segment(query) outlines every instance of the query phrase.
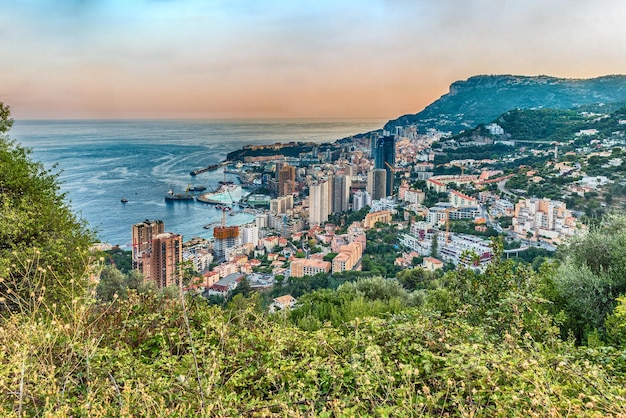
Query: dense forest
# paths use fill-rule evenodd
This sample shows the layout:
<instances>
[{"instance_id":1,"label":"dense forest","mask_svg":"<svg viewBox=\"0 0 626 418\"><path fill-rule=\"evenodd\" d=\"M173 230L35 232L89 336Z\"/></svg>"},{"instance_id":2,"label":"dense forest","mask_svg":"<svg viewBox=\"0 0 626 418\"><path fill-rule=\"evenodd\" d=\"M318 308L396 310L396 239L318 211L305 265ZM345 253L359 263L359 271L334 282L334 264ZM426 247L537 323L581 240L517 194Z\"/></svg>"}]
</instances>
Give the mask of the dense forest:
<instances>
[{"instance_id":1,"label":"dense forest","mask_svg":"<svg viewBox=\"0 0 626 418\"><path fill-rule=\"evenodd\" d=\"M493 416L625 416L626 406L626 215L610 214L587 234L561 248L557 257L534 269L528 264L503 258L501 242L493 240L494 260L484 272L463 268L436 275L418 268L390 272L376 271L365 277L345 277L333 286L312 288L299 297L299 308L269 314L259 293L239 293L223 306L210 304L202 297L152 289L130 273L111 271L100 254L87 252L94 236L68 209L55 177L29 158L28 152L9 140L10 117L7 106L0 105L0 201L0 294L0 407L3 416Z\"/></svg>"}]
</instances>

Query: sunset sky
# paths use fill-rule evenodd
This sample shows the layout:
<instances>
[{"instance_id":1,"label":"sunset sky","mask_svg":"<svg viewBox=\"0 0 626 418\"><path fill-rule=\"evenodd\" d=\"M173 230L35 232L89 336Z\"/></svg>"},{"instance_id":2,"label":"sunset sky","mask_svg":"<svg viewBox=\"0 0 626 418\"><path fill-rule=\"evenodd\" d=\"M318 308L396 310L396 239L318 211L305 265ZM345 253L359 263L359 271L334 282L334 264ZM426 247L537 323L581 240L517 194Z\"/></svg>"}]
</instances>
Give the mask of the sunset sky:
<instances>
[{"instance_id":1,"label":"sunset sky","mask_svg":"<svg viewBox=\"0 0 626 418\"><path fill-rule=\"evenodd\" d=\"M548 75L579 78L626 73L626 2L622 0L589 1L585 0L289 0L280 1L200 0L0 0L0 101L11 106L13 118L334 118L355 117L387 119L418 111L443 94L452 82L478 74L501 74Z\"/></svg>"}]
</instances>

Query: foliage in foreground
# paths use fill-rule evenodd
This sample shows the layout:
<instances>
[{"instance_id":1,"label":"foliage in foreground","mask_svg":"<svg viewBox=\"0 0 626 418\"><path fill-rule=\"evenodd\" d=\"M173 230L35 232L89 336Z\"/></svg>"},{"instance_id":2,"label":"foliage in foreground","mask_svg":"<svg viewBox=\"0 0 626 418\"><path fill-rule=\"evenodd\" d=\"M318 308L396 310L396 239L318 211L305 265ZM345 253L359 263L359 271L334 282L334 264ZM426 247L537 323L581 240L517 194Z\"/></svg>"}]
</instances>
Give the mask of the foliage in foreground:
<instances>
[{"instance_id":1,"label":"foliage in foreground","mask_svg":"<svg viewBox=\"0 0 626 418\"><path fill-rule=\"evenodd\" d=\"M316 331L305 331L290 324L283 311L271 318L255 309L254 299L235 298L227 309L210 306L200 298L183 301L152 292L139 295L130 291L127 299L100 306L89 300L75 302L72 316L62 315L43 305L32 314L11 314L0 329L0 406L5 416L88 416L442 416L512 416L526 414L533 416L606 416L626 414L626 393L622 354L612 349L597 350L578 348L549 333L539 342L515 325L522 322L514 316L502 336L458 316L443 316L413 308L392 316L358 318L335 328L328 324Z\"/></svg>"},{"instance_id":2,"label":"foliage in foreground","mask_svg":"<svg viewBox=\"0 0 626 418\"><path fill-rule=\"evenodd\" d=\"M0 310L15 309L18 305L24 310L41 298L49 302L65 303L74 298L77 287L72 281L81 277L87 263L88 247L93 241L93 236L84 223L77 218L65 200L66 196L60 192L57 175L46 171L42 164L31 160L29 150L21 147L9 139L6 134L12 125L9 108L0 103L0 291L5 299L0 300ZM33 265L47 272L39 275L28 269ZM32 282L35 276L40 282ZM31 294L36 288L37 294Z\"/></svg>"}]
</instances>

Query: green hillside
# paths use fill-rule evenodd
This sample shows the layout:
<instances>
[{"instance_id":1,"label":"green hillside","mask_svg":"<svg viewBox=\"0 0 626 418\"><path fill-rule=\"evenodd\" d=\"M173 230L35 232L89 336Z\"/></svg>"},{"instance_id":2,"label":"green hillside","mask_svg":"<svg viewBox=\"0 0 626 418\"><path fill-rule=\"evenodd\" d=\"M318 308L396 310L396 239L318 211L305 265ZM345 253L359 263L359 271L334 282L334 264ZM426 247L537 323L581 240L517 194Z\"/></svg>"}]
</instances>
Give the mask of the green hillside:
<instances>
[{"instance_id":1,"label":"green hillside","mask_svg":"<svg viewBox=\"0 0 626 418\"><path fill-rule=\"evenodd\" d=\"M614 135L623 135L626 131L626 125L618 123L626 118L626 107L622 107L609 114L588 113L577 110L537 109L519 109L507 111L490 122L496 123L504 129L505 135L501 136L493 136L481 125L463 132L452 137L452 139L463 142L471 140L474 136L488 136L494 139L524 141L564 142L576 139L578 131L595 129L600 137L610 137Z\"/></svg>"},{"instance_id":2,"label":"green hillside","mask_svg":"<svg viewBox=\"0 0 626 418\"><path fill-rule=\"evenodd\" d=\"M384 128L393 132L395 126L417 125L422 133L429 128L455 133L495 120L498 116L512 109L523 109L544 108L565 110L584 105L603 103L608 106L612 103L626 101L626 75L614 75L588 79L567 79L545 76L479 75L463 81L457 81L450 86L450 91L418 113L404 115L387 123Z\"/></svg>"}]
</instances>

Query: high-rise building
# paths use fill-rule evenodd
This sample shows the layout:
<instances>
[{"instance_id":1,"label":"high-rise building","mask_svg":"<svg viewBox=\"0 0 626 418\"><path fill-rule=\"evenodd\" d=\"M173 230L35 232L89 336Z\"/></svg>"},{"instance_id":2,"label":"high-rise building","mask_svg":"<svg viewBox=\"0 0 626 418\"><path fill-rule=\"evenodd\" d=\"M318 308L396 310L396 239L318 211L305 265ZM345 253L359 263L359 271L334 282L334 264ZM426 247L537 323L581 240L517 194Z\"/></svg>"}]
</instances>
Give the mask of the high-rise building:
<instances>
[{"instance_id":1,"label":"high-rise building","mask_svg":"<svg viewBox=\"0 0 626 418\"><path fill-rule=\"evenodd\" d=\"M328 184L327 180L317 183L310 186L309 206L309 225L321 225L328 221L329 207Z\"/></svg>"},{"instance_id":2,"label":"high-rise building","mask_svg":"<svg viewBox=\"0 0 626 418\"><path fill-rule=\"evenodd\" d=\"M391 196L393 193L393 188L395 176L394 168L395 166L395 138L392 136L386 136L377 139L373 154L374 162L374 169L384 169L386 172L386 187L385 196Z\"/></svg>"},{"instance_id":3,"label":"high-rise building","mask_svg":"<svg viewBox=\"0 0 626 418\"><path fill-rule=\"evenodd\" d=\"M353 211L358 211L367 206L371 205L371 198L370 194L366 191L358 190L360 191L355 192L353 196Z\"/></svg>"},{"instance_id":4,"label":"high-rise building","mask_svg":"<svg viewBox=\"0 0 626 418\"><path fill-rule=\"evenodd\" d=\"M286 195L284 196L279 196L278 198L270 200L270 213L275 214L284 214L293 209L293 195Z\"/></svg>"},{"instance_id":5,"label":"high-rise building","mask_svg":"<svg viewBox=\"0 0 626 418\"><path fill-rule=\"evenodd\" d=\"M370 195L372 200L379 200L385 198L387 195L387 171L383 169L378 169L374 168L368 172L367 191Z\"/></svg>"},{"instance_id":6,"label":"high-rise building","mask_svg":"<svg viewBox=\"0 0 626 418\"><path fill-rule=\"evenodd\" d=\"M216 226L213 231L214 239L214 255L216 259L221 259L225 257L226 253L226 249L236 246L239 242L239 226Z\"/></svg>"},{"instance_id":7,"label":"high-rise building","mask_svg":"<svg viewBox=\"0 0 626 418\"><path fill-rule=\"evenodd\" d=\"M351 178L346 175L342 175L333 177L332 209L332 213L336 213L348 211L349 207L349 201L351 182Z\"/></svg>"},{"instance_id":8,"label":"high-rise building","mask_svg":"<svg viewBox=\"0 0 626 418\"><path fill-rule=\"evenodd\" d=\"M159 289L169 286L182 286L182 236L169 232L165 232L153 236L151 250L143 255L144 276L146 280L154 282Z\"/></svg>"},{"instance_id":9,"label":"high-rise building","mask_svg":"<svg viewBox=\"0 0 626 418\"><path fill-rule=\"evenodd\" d=\"M295 190L295 182L296 174L295 167L288 164L285 164L279 167L278 174L278 195L282 196L293 193Z\"/></svg>"},{"instance_id":10,"label":"high-rise building","mask_svg":"<svg viewBox=\"0 0 626 418\"><path fill-rule=\"evenodd\" d=\"M377 145L377 141L379 138L378 134L371 134L370 139L370 158L374 159L375 157L376 149Z\"/></svg>"},{"instance_id":11,"label":"high-rise building","mask_svg":"<svg viewBox=\"0 0 626 418\"><path fill-rule=\"evenodd\" d=\"M263 229L268 227L268 220L269 218L267 213L261 213L255 215L255 222L258 229L259 230Z\"/></svg>"},{"instance_id":12,"label":"high-rise building","mask_svg":"<svg viewBox=\"0 0 626 418\"><path fill-rule=\"evenodd\" d=\"M254 222L240 226L240 240L242 244L250 243L257 247L259 239L259 230L255 222Z\"/></svg>"},{"instance_id":13,"label":"high-rise building","mask_svg":"<svg viewBox=\"0 0 626 418\"><path fill-rule=\"evenodd\" d=\"M141 264L142 259L141 255L146 252L150 251L152 247L152 241L153 237L164 232L164 224L162 220L153 220L155 221L146 220L143 222L132 225L132 258L133 268L143 272L143 267Z\"/></svg>"}]
</instances>

